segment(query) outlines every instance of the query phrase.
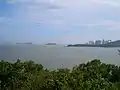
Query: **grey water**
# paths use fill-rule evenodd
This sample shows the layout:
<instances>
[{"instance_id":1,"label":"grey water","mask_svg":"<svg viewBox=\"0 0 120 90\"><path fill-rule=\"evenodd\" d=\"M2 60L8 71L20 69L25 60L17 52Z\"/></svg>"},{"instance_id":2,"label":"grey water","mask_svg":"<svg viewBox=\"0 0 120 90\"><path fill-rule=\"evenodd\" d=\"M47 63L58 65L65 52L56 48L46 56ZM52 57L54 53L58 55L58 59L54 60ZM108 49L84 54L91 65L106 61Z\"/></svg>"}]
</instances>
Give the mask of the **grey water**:
<instances>
[{"instance_id":1,"label":"grey water","mask_svg":"<svg viewBox=\"0 0 120 90\"><path fill-rule=\"evenodd\" d=\"M61 45L52 46L48 45L0 45L0 60L13 61L17 60L17 58L20 58L22 60L32 60L43 65L46 68L54 69L55 68L71 68L76 65L95 59L99 59L104 63L120 65L120 56L118 54L117 49L120 49L118 48L98 48L92 47L94 48L84 47L65 47Z\"/></svg>"}]
</instances>

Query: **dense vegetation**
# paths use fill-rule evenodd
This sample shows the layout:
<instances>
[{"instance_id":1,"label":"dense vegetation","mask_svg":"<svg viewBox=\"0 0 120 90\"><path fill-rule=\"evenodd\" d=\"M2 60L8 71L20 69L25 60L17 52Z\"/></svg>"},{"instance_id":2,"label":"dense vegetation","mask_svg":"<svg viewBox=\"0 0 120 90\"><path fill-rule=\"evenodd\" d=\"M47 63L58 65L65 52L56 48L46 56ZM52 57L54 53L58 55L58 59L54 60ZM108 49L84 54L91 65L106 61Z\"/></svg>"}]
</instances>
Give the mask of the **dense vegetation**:
<instances>
[{"instance_id":1,"label":"dense vegetation","mask_svg":"<svg viewBox=\"0 0 120 90\"><path fill-rule=\"evenodd\" d=\"M70 69L61 68L56 70L51 71L46 69L43 69L43 66L40 64L36 64L32 61L27 61L23 62L19 60L18 60L14 63L7 62L3 61L0 61L0 90L120 90L120 67L118 66L113 65L109 64L101 63L100 60L93 60L90 62L81 64Z\"/></svg>"}]
</instances>

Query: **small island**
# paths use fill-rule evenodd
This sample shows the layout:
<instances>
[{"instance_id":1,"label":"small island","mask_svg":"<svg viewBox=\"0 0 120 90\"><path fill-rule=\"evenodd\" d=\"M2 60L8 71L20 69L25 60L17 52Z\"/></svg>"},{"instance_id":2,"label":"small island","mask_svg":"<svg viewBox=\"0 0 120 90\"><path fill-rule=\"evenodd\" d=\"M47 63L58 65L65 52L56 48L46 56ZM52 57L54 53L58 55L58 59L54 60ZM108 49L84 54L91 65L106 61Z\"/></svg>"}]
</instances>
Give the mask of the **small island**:
<instances>
[{"instance_id":1,"label":"small island","mask_svg":"<svg viewBox=\"0 0 120 90\"><path fill-rule=\"evenodd\" d=\"M55 43L48 43L45 45L58 45Z\"/></svg>"},{"instance_id":2,"label":"small island","mask_svg":"<svg viewBox=\"0 0 120 90\"><path fill-rule=\"evenodd\" d=\"M120 40L112 41L110 40L106 41L102 40L104 41L96 40L95 42L91 41L88 42L90 43L83 44L79 44L69 45L66 47L120 47Z\"/></svg>"},{"instance_id":3,"label":"small island","mask_svg":"<svg viewBox=\"0 0 120 90\"><path fill-rule=\"evenodd\" d=\"M26 42L24 43L15 43L18 44L34 44L30 42Z\"/></svg>"}]
</instances>

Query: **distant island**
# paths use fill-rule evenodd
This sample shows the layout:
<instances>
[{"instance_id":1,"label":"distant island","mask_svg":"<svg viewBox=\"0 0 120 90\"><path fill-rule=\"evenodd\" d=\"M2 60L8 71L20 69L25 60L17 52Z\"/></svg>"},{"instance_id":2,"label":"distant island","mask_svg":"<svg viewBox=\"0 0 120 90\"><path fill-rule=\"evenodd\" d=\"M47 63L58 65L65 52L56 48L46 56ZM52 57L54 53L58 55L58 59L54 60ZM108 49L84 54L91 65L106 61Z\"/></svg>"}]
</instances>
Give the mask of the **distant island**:
<instances>
[{"instance_id":1,"label":"distant island","mask_svg":"<svg viewBox=\"0 0 120 90\"><path fill-rule=\"evenodd\" d=\"M45 45L58 45L55 43L48 43Z\"/></svg>"},{"instance_id":2,"label":"distant island","mask_svg":"<svg viewBox=\"0 0 120 90\"><path fill-rule=\"evenodd\" d=\"M99 42L97 39L96 43L90 42L92 43L87 44L89 43L85 44L77 44L71 45L67 45L67 47L120 47L120 40L114 41L110 41L106 43L100 43L100 39Z\"/></svg>"},{"instance_id":3,"label":"distant island","mask_svg":"<svg viewBox=\"0 0 120 90\"><path fill-rule=\"evenodd\" d=\"M25 42L27 43L15 43L18 44L34 44L30 42Z\"/></svg>"}]
</instances>

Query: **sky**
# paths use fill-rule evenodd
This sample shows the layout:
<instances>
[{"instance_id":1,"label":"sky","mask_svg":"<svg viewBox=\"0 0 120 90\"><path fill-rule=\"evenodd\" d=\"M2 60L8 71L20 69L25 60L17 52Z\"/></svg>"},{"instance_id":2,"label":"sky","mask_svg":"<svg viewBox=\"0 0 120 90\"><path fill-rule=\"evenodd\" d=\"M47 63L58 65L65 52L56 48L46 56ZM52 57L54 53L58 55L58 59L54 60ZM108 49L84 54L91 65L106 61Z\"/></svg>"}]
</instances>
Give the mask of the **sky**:
<instances>
[{"instance_id":1,"label":"sky","mask_svg":"<svg viewBox=\"0 0 120 90\"><path fill-rule=\"evenodd\" d=\"M8 42L12 43L21 42L30 42L42 44L50 42L53 42L61 44L82 43L84 43L90 40L102 39L109 40L107 39L116 40L120 39L120 0L0 0L0 43L4 43Z\"/></svg>"}]
</instances>

